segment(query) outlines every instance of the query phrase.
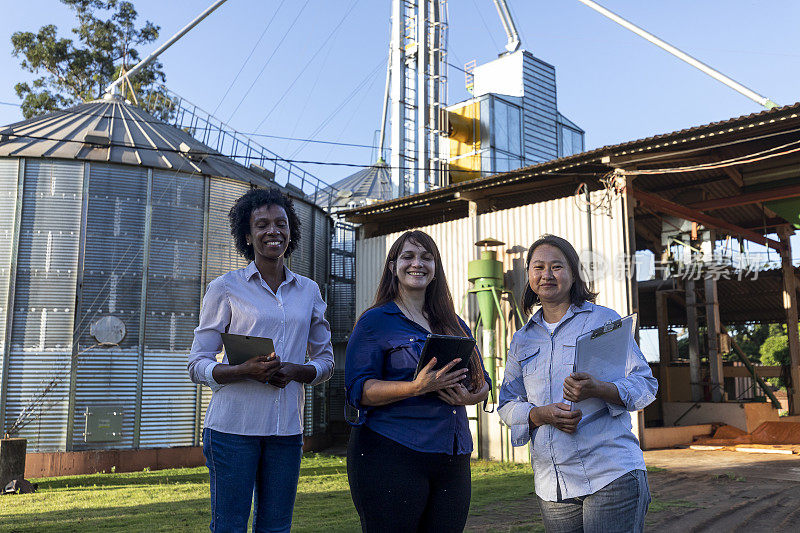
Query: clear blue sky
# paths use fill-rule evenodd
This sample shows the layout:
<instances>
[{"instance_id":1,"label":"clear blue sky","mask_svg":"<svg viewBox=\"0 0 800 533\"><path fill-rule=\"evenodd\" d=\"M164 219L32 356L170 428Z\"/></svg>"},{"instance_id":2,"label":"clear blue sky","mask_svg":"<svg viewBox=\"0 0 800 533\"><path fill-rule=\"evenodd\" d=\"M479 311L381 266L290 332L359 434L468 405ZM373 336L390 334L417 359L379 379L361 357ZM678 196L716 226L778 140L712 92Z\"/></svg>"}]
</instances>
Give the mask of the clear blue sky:
<instances>
[{"instance_id":1,"label":"clear blue sky","mask_svg":"<svg viewBox=\"0 0 800 533\"><path fill-rule=\"evenodd\" d=\"M309 0L293 30L279 43L307 0L231 0L162 56L169 88L208 111L213 111L240 131L251 132L272 112L256 132L277 135L371 145L379 126L390 25L390 0ZM586 130L586 149L631 140L759 111L761 107L628 32L574 0L508 0L520 29L524 47L557 68L559 110ZM793 0L669 0L601 0L602 4L782 105L796 102L800 85L800 2ZM451 0L449 61L458 67L475 58L479 64L495 58L506 39L492 0ZM69 11L56 0L3 1L0 27L0 102L18 102L12 85L30 77L11 54L10 35L17 30L36 30L47 22L56 24L64 37L73 23ZM141 20L151 20L162 27L162 41L211 4L211 0L134 0ZM373 156L369 149L340 147L261 139L262 143L285 158L370 164ZM346 168L306 165L307 170L332 183L354 171ZM450 68L450 103L467 98L462 73ZM222 98L265 27L280 5L273 22L226 98ZM290 85L349 9L349 15L290 90ZM0 104L0 125L20 120L19 108ZM244 96L263 66L264 70L248 96Z\"/></svg>"},{"instance_id":2,"label":"clear blue sky","mask_svg":"<svg viewBox=\"0 0 800 533\"><path fill-rule=\"evenodd\" d=\"M268 0L231 0L162 56L170 89L210 112L220 106L216 114L242 132L251 132L270 114L257 133L371 145L380 122L390 24L390 0ZM573 0L508 0L522 35L523 47L556 67L559 111L585 129L587 150L760 111L761 107L681 62ZM603 5L783 106L800 100L800 2L793 0L599 0ZM55 23L65 37L73 22L69 11L56 0L0 1L0 102L19 102L12 88L16 82L30 78L11 54L10 35L17 30L35 31L44 24ZM491 0L451 0L449 62L460 67L470 60L489 61L504 49L505 35ZM162 27L162 42L213 2L209 0L134 0L141 20L150 20ZM370 149L259 139L266 146L285 158L370 164L374 155ZM336 182L355 169L308 164L305 168L327 182ZM451 68L449 102L467 99L462 73ZM0 126L20 120L19 108L0 104ZM230 85L276 10L275 18L235 84ZM341 26L306 68L309 61L347 11ZM642 339L646 353L655 352L655 339ZM296 26L279 43L304 5ZM304 68L294 87L288 88Z\"/></svg>"}]
</instances>

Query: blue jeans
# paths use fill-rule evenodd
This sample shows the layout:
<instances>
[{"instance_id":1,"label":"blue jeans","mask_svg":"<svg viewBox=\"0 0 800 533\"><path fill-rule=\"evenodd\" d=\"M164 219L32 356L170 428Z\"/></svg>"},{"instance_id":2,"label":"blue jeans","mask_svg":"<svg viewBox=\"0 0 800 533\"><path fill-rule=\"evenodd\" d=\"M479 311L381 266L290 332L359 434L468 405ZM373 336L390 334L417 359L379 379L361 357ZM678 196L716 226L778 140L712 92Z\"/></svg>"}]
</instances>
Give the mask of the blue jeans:
<instances>
[{"instance_id":1,"label":"blue jeans","mask_svg":"<svg viewBox=\"0 0 800 533\"><path fill-rule=\"evenodd\" d=\"M538 499L546 531L550 533L594 532L642 532L644 528L644 518L651 500L647 480L646 470L632 470L613 481L601 489L590 495L554 502Z\"/></svg>"},{"instance_id":2,"label":"blue jeans","mask_svg":"<svg viewBox=\"0 0 800 533\"><path fill-rule=\"evenodd\" d=\"M203 451L210 474L211 518L210 530L215 533L228 532L245 532L253 502L253 532L290 532L293 508L297 489L302 452L302 435L282 436L250 436L224 433L206 428L203 432Z\"/></svg>"}]
</instances>

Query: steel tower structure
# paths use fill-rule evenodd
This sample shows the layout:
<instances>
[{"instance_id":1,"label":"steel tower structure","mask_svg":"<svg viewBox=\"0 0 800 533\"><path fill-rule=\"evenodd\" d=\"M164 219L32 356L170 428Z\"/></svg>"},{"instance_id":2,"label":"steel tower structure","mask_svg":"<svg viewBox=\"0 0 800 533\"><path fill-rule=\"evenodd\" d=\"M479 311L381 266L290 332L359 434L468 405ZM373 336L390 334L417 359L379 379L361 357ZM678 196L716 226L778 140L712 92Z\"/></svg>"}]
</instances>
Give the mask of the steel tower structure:
<instances>
[{"instance_id":1,"label":"steel tower structure","mask_svg":"<svg viewBox=\"0 0 800 533\"><path fill-rule=\"evenodd\" d=\"M391 113L391 154L390 158L392 189L393 195L397 197L418 193L445 184L442 153L440 147L447 96L446 56L448 31L447 0L392 0L392 33L388 91Z\"/></svg>"}]
</instances>

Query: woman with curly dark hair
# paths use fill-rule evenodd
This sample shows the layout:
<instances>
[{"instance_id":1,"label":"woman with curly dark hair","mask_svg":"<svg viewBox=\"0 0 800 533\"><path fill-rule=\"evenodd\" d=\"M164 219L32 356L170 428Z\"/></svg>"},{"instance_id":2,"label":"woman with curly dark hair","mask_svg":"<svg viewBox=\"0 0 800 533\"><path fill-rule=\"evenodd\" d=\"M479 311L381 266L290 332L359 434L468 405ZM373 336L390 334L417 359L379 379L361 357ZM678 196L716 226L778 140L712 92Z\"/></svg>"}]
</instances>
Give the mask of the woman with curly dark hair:
<instances>
[{"instance_id":1,"label":"woman with curly dark hair","mask_svg":"<svg viewBox=\"0 0 800 533\"><path fill-rule=\"evenodd\" d=\"M315 385L330 378L333 370L333 357L329 324L324 317L326 306L315 281L288 270L283 260L295 250L300 239L300 222L291 200L277 189L254 189L239 198L228 214L237 251L251 262L247 267L227 273L211 282L205 294L188 366L192 381L208 385L213 392L204 423L203 450L209 470L212 514L211 531L245 531L253 502L253 531L290 531L302 452L302 409L305 384ZM259 355L239 365L230 365L225 356L220 364L215 357L222 349L222 332L272 338L276 352Z\"/></svg>"}]
</instances>

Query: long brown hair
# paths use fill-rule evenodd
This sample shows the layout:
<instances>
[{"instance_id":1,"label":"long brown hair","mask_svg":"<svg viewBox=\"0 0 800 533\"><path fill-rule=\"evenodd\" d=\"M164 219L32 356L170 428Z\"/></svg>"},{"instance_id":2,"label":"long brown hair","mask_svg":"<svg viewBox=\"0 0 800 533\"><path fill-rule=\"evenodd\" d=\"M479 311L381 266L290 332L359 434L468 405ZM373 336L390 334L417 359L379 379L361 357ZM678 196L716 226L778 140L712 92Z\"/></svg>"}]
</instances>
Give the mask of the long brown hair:
<instances>
[{"instance_id":1,"label":"long brown hair","mask_svg":"<svg viewBox=\"0 0 800 533\"><path fill-rule=\"evenodd\" d=\"M571 304L580 305L587 301L594 302L598 294L590 290L582 275L584 271L578 254L570 242L563 238L549 234L545 234L532 244L528 251L526 259L526 273L529 269L532 257L534 252L539 246L546 245L554 246L562 252L566 259L573 278L573 282L569 293ZM527 283L523 295L522 306L525 312L529 314L534 306L540 303L539 297Z\"/></svg>"},{"instance_id":2,"label":"long brown hair","mask_svg":"<svg viewBox=\"0 0 800 533\"><path fill-rule=\"evenodd\" d=\"M390 248L385 261L373 304L368 310L381 306L398 298L399 288L396 267L398 257L407 241L420 246L433 255L435 267L434 277L426 289L423 311L427 317L432 333L467 337L468 333L462 326L455 311L452 296L448 286L439 250L434 240L425 232L418 230L404 232ZM483 387L484 377L479 354L476 347L470 359L471 379L470 388L475 392Z\"/></svg>"}]
</instances>

